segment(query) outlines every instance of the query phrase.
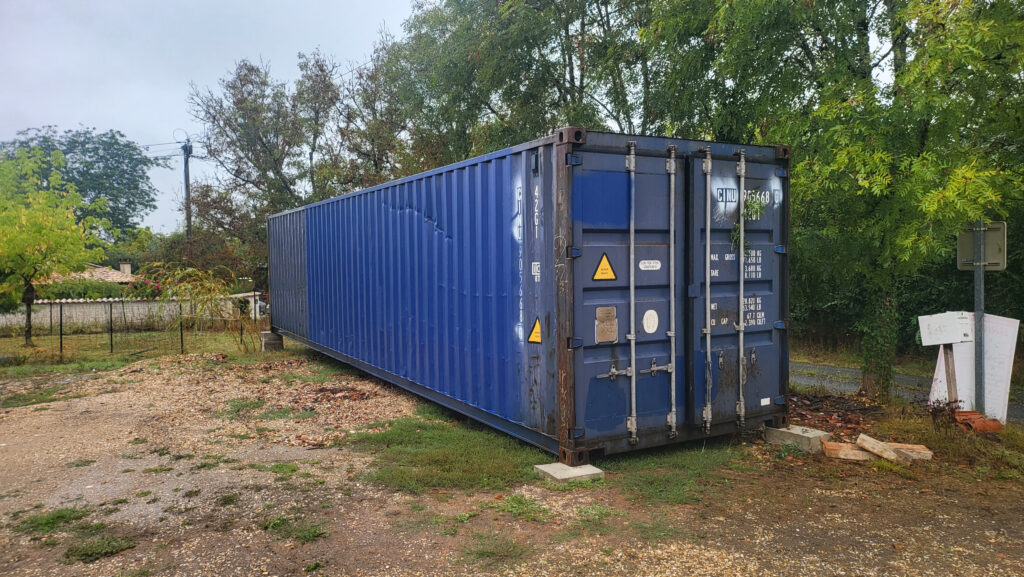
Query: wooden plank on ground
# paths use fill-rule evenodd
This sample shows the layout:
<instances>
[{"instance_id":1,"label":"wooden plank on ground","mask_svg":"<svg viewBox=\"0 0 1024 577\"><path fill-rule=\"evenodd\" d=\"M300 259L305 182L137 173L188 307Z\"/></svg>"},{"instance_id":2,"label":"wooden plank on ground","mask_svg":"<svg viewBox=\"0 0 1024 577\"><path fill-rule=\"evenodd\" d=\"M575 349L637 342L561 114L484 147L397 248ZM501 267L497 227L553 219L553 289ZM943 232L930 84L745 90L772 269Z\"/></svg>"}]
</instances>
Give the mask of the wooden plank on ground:
<instances>
[{"instance_id":1,"label":"wooden plank on ground","mask_svg":"<svg viewBox=\"0 0 1024 577\"><path fill-rule=\"evenodd\" d=\"M822 443L823 453L829 457L847 460L864 461L873 460L876 456L868 452L851 443L831 442L826 441Z\"/></svg>"},{"instance_id":2,"label":"wooden plank on ground","mask_svg":"<svg viewBox=\"0 0 1024 577\"><path fill-rule=\"evenodd\" d=\"M913 459L905 452L899 449L892 448L886 443L873 438L864 434L860 434L856 441L858 446L876 455L885 459L905 466L909 466Z\"/></svg>"},{"instance_id":3,"label":"wooden plank on ground","mask_svg":"<svg viewBox=\"0 0 1024 577\"><path fill-rule=\"evenodd\" d=\"M903 451L911 458L915 460L931 460L933 457L933 452L924 445L914 444L894 443L886 443L889 447Z\"/></svg>"}]
</instances>

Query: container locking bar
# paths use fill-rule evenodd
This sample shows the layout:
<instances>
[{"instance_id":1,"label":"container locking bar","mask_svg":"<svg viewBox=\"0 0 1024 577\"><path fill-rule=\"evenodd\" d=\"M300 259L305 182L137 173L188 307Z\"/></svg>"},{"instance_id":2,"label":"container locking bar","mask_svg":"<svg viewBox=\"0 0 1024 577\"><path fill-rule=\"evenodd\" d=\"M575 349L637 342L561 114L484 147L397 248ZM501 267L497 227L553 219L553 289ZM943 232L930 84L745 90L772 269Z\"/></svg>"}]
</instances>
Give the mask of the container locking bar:
<instances>
[{"instance_id":1,"label":"container locking bar","mask_svg":"<svg viewBox=\"0 0 1024 577\"><path fill-rule=\"evenodd\" d=\"M611 365L608 373L602 374L597 375L597 378L609 378L610 380L614 380L621 376L632 376L632 367L629 367L623 370L618 370L614 361Z\"/></svg>"},{"instance_id":2,"label":"container locking bar","mask_svg":"<svg viewBox=\"0 0 1024 577\"><path fill-rule=\"evenodd\" d=\"M738 321L735 325L738 335L738 396L736 404L736 411L739 427L743 427L745 420L745 407L744 386L746 382L746 361L744 344L745 322L745 291L744 287L745 275L745 208L745 178L746 170L744 149L737 150L739 161L736 168L739 177L738 214L737 218L739 230L738 245L739 280Z\"/></svg>"},{"instance_id":3,"label":"container locking bar","mask_svg":"<svg viewBox=\"0 0 1024 577\"><path fill-rule=\"evenodd\" d=\"M636 340L635 319L636 315L635 282L635 247L636 183L635 179L636 165L636 141L629 141L628 146L629 153L626 159L626 169L629 173L629 203L630 207L629 218L629 297L630 303L629 326L629 333L625 336L629 340L630 352L630 412L627 422L627 428L630 434L629 443L634 446L638 443L637 430L636 373L633 369L636 365Z\"/></svg>"},{"instance_id":4,"label":"container locking bar","mask_svg":"<svg viewBox=\"0 0 1024 577\"><path fill-rule=\"evenodd\" d=\"M667 417L667 425L669 429L669 438L674 438L678 435L677 426L676 371L674 371L674 363L677 355L676 342L676 247L676 212L675 201L676 153L678 148L672 144L668 149L669 156L666 162L666 167L669 177L670 230L669 251L669 296L669 329L666 333L670 340L670 359L666 368L670 374L670 411ZM657 368L652 359L652 376Z\"/></svg>"},{"instance_id":5,"label":"container locking bar","mask_svg":"<svg viewBox=\"0 0 1024 577\"><path fill-rule=\"evenodd\" d=\"M702 331L705 337L705 404L702 411L702 419L705 433L710 433L712 418L712 388L711 317L711 237L712 165L711 150L709 146L705 151L705 157L702 164L702 169L705 175L705 236L704 240L705 252L704 256L705 310L705 325Z\"/></svg>"}]
</instances>

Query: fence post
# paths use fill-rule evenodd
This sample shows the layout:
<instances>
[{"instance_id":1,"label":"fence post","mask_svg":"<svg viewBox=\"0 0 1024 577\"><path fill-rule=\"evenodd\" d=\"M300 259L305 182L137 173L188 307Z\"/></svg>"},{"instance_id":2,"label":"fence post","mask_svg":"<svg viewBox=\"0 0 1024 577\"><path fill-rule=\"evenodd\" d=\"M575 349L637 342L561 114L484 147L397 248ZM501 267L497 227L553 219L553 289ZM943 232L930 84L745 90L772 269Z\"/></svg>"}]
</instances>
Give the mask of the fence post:
<instances>
[{"instance_id":1,"label":"fence post","mask_svg":"<svg viewBox=\"0 0 1024 577\"><path fill-rule=\"evenodd\" d=\"M113 301L108 302L109 308L109 337L110 353L113 354L114 352L113 327Z\"/></svg>"},{"instance_id":2,"label":"fence post","mask_svg":"<svg viewBox=\"0 0 1024 577\"><path fill-rule=\"evenodd\" d=\"M63 363L63 303L59 303L59 348L60 362Z\"/></svg>"},{"instance_id":3,"label":"fence post","mask_svg":"<svg viewBox=\"0 0 1024 577\"><path fill-rule=\"evenodd\" d=\"M52 336L53 322L53 305L52 300L49 304L49 335Z\"/></svg>"},{"instance_id":4,"label":"fence post","mask_svg":"<svg viewBox=\"0 0 1024 577\"><path fill-rule=\"evenodd\" d=\"M178 301L179 315L179 330L180 350L181 354L185 354L183 324L183 319L182 308L180 300Z\"/></svg>"}]
</instances>

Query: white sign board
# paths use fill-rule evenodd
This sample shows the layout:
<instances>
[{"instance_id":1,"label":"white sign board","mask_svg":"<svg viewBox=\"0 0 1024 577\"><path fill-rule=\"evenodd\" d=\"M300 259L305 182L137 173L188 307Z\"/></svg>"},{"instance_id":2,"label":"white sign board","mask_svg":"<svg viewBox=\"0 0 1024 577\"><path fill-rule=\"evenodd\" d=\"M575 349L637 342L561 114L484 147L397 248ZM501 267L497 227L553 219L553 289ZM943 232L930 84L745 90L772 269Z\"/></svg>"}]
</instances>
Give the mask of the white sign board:
<instances>
[{"instance_id":1,"label":"white sign board","mask_svg":"<svg viewBox=\"0 0 1024 577\"><path fill-rule=\"evenodd\" d=\"M973 313L958 311L918 317L921 336L922 346L928 346L950 344L973 341Z\"/></svg>"},{"instance_id":2,"label":"white sign board","mask_svg":"<svg viewBox=\"0 0 1024 577\"><path fill-rule=\"evenodd\" d=\"M1020 320L985 314L984 342L985 392L985 415L1005 423L1006 419L1011 375ZM964 410L975 410L974 342L961 342L952 345L958 398L961 402L960 408ZM941 347L929 399L932 402L945 402L948 398L943 355ZM973 312L969 316L973 326Z\"/></svg>"}]
</instances>

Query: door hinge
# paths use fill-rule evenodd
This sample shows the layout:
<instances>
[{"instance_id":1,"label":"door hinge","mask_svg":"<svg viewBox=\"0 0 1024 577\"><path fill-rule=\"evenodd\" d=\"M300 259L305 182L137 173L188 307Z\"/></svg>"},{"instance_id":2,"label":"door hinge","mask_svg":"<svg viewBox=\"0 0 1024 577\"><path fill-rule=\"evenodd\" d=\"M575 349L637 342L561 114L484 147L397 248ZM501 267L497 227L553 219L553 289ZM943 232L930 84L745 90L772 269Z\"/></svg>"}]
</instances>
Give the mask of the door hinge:
<instances>
[{"instance_id":1,"label":"door hinge","mask_svg":"<svg viewBox=\"0 0 1024 577\"><path fill-rule=\"evenodd\" d=\"M585 429L580 427L576 427L572 429L572 437L575 439L583 438L585 435Z\"/></svg>"},{"instance_id":2,"label":"door hinge","mask_svg":"<svg viewBox=\"0 0 1024 577\"><path fill-rule=\"evenodd\" d=\"M581 250L573 246L569 246L566 250L566 257L572 259L578 258L582 256Z\"/></svg>"},{"instance_id":3,"label":"door hinge","mask_svg":"<svg viewBox=\"0 0 1024 577\"><path fill-rule=\"evenodd\" d=\"M687 292L687 296L690 298L698 298L700 295L700 290L699 285L693 284L688 285Z\"/></svg>"},{"instance_id":4,"label":"door hinge","mask_svg":"<svg viewBox=\"0 0 1024 577\"><path fill-rule=\"evenodd\" d=\"M569 166L577 166L582 164L582 157L578 155L570 154L566 154L566 164Z\"/></svg>"},{"instance_id":5,"label":"door hinge","mask_svg":"<svg viewBox=\"0 0 1024 577\"><path fill-rule=\"evenodd\" d=\"M787 325L785 321L775 321L773 325L774 328L780 330L785 330L787 329Z\"/></svg>"},{"instance_id":6,"label":"door hinge","mask_svg":"<svg viewBox=\"0 0 1024 577\"><path fill-rule=\"evenodd\" d=\"M582 338L578 337L571 337L567 339L567 347L570 349L574 349L582 347L584 343Z\"/></svg>"},{"instance_id":7,"label":"door hinge","mask_svg":"<svg viewBox=\"0 0 1024 577\"><path fill-rule=\"evenodd\" d=\"M775 172L776 176L784 178L788 176L788 171L784 168L776 168Z\"/></svg>"},{"instance_id":8,"label":"door hinge","mask_svg":"<svg viewBox=\"0 0 1024 577\"><path fill-rule=\"evenodd\" d=\"M774 252L780 254L785 254L787 253L787 249L785 245L776 245L774 248Z\"/></svg>"}]
</instances>

